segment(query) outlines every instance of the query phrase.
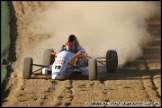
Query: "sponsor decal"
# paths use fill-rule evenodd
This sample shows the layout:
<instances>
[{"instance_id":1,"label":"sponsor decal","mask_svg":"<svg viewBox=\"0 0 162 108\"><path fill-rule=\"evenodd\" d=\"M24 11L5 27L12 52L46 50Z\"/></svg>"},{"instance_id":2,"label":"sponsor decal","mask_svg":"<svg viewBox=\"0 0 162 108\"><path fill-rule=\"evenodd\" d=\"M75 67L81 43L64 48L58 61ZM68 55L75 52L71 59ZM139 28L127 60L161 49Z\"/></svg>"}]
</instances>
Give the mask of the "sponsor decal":
<instances>
[{"instance_id":1,"label":"sponsor decal","mask_svg":"<svg viewBox=\"0 0 162 108\"><path fill-rule=\"evenodd\" d=\"M59 59L55 61L55 64L64 64L66 62L64 60L60 59Z\"/></svg>"}]
</instances>

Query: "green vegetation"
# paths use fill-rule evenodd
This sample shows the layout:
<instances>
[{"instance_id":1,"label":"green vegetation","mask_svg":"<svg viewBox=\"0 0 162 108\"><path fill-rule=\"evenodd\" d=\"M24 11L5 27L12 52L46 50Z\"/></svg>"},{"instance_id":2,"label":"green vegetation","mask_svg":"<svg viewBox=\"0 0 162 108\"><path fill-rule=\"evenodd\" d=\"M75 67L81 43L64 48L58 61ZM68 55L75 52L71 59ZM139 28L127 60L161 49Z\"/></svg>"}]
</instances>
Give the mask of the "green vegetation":
<instances>
[{"instance_id":1,"label":"green vegetation","mask_svg":"<svg viewBox=\"0 0 162 108\"><path fill-rule=\"evenodd\" d=\"M10 28L9 23L10 19L9 14L9 10L8 6L7 1L1 1L1 85L3 81L6 76L7 71L6 69L6 65L2 65L3 59L6 59L7 61L9 51L10 41Z\"/></svg>"}]
</instances>

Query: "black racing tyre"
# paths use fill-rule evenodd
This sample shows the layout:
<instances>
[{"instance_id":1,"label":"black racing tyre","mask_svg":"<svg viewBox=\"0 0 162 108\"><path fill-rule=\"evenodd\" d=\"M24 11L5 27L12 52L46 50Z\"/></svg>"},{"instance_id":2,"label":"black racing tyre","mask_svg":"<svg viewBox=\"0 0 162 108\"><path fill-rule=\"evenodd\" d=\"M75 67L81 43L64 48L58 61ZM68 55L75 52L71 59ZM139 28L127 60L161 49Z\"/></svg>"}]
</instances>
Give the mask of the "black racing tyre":
<instances>
[{"instance_id":1,"label":"black racing tyre","mask_svg":"<svg viewBox=\"0 0 162 108\"><path fill-rule=\"evenodd\" d=\"M24 59L23 66L23 77L24 79L28 79L31 78L32 70L33 59L31 57L27 57Z\"/></svg>"},{"instance_id":2,"label":"black racing tyre","mask_svg":"<svg viewBox=\"0 0 162 108\"><path fill-rule=\"evenodd\" d=\"M50 53L55 51L52 49L46 49L43 54L42 65L48 66L52 64L55 60L55 56L51 55L52 54Z\"/></svg>"},{"instance_id":3,"label":"black racing tyre","mask_svg":"<svg viewBox=\"0 0 162 108\"><path fill-rule=\"evenodd\" d=\"M96 80L97 78L97 63L96 59L90 59L88 63L88 67L89 75L89 80Z\"/></svg>"},{"instance_id":4,"label":"black racing tyre","mask_svg":"<svg viewBox=\"0 0 162 108\"><path fill-rule=\"evenodd\" d=\"M108 50L106 54L106 68L108 73L115 73L117 71L118 65L118 56L116 51L114 50Z\"/></svg>"}]
</instances>

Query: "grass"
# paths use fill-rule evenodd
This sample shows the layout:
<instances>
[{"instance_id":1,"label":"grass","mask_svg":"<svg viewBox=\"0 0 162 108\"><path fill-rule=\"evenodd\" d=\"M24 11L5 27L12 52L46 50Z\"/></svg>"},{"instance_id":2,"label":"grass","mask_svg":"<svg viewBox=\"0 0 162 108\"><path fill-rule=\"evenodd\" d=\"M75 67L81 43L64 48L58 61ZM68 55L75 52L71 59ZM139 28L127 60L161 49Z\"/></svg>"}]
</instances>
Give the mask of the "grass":
<instances>
[{"instance_id":1,"label":"grass","mask_svg":"<svg viewBox=\"0 0 162 108\"><path fill-rule=\"evenodd\" d=\"M9 23L10 19L9 14L9 10L8 6L7 1L1 1L1 85L6 76L7 71L6 69L6 65L2 65L3 59L7 60L9 51L10 41L10 28Z\"/></svg>"}]
</instances>

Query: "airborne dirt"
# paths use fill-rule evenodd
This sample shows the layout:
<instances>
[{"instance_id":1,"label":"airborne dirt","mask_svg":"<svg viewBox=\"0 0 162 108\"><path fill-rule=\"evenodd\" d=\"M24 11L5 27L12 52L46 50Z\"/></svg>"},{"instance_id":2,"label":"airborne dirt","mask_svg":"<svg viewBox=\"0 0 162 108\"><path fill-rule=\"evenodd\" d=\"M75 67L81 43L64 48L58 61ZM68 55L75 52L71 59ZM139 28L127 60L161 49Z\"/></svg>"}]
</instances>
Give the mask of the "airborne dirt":
<instances>
[{"instance_id":1,"label":"airborne dirt","mask_svg":"<svg viewBox=\"0 0 162 108\"><path fill-rule=\"evenodd\" d=\"M48 34L42 34L42 36L38 36L37 34L33 34L28 28L29 24L33 21L34 17L37 13L45 11L50 6L51 2L29 2L25 1L23 2L11 2L10 6L10 10L13 16L10 16L16 19L11 23L13 28L11 30L13 36L17 37L15 44L16 50L15 48L16 56L16 61L12 63L13 72L11 74L8 80L8 83L5 89L5 96L2 106L6 107L13 106L61 106L85 106L83 105L91 106L92 101L93 102L144 102L149 106L149 104L155 104L161 107L161 63L160 59L161 29L161 25L160 18L154 18L147 21L148 25L148 30L153 37L154 41L148 45L143 49L144 55L140 58L134 61L125 64L122 69L120 69L115 73L107 73L105 68L102 67L98 68L99 73L98 80L90 81L86 78L79 79L75 78L61 81L49 79L22 79L21 77L23 58L27 56L28 53L32 53L34 56L41 57L40 54L45 50L38 49L36 52L33 48L50 37ZM30 14L34 12L36 14ZM111 104L114 106L116 104ZM38 60L34 62L38 62Z\"/></svg>"}]
</instances>

